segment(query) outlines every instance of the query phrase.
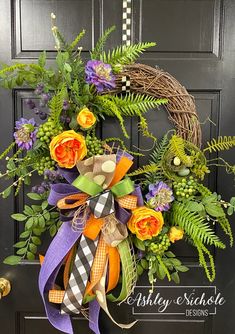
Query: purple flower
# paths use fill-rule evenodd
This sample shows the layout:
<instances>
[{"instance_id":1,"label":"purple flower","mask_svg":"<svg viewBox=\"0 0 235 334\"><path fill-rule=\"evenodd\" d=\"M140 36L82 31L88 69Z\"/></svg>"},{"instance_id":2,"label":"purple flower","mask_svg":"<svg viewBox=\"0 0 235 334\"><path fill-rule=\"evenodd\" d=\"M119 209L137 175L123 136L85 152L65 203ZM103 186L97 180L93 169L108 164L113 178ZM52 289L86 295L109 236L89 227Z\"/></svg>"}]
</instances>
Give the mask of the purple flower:
<instances>
[{"instance_id":1,"label":"purple flower","mask_svg":"<svg viewBox=\"0 0 235 334\"><path fill-rule=\"evenodd\" d=\"M92 60L88 61L85 68L86 78L86 82L89 84L94 84L96 87L98 92L102 92L105 89L110 89L115 88L115 77L112 73L112 69L110 65L98 60Z\"/></svg>"},{"instance_id":2,"label":"purple flower","mask_svg":"<svg viewBox=\"0 0 235 334\"><path fill-rule=\"evenodd\" d=\"M172 189L166 184L164 182L160 181L155 184L150 184L149 187L149 191L146 195L147 202L149 206L153 209L157 211L168 211L170 207L170 203L174 200L173 193Z\"/></svg>"},{"instance_id":3,"label":"purple flower","mask_svg":"<svg viewBox=\"0 0 235 334\"><path fill-rule=\"evenodd\" d=\"M29 150L32 148L33 144L36 140L36 136L37 130L36 124L33 118L28 120L23 118L20 118L20 120L16 122L14 135L15 141L19 148L26 149L24 150Z\"/></svg>"}]
</instances>

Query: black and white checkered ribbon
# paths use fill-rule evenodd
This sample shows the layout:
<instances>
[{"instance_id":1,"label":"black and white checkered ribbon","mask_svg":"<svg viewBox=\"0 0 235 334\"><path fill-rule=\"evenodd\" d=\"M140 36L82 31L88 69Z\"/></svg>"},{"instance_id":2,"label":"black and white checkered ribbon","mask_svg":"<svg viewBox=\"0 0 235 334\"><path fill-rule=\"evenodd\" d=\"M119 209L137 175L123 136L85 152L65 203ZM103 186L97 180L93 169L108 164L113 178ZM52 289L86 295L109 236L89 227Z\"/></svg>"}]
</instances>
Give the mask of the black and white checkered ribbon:
<instances>
[{"instance_id":1,"label":"black and white checkered ribbon","mask_svg":"<svg viewBox=\"0 0 235 334\"><path fill-rule=\"evenodd\" d=\"M115 209L114 204L114 197L111 191L105 191L105 192L89 199L87 202L88 205L95 218L101 218L109 215L113 213Z\"/></svg>"},{"instance_id":2,"label":"black and white checkered ribbon","mask_svg":"<svg viewBox=\"0 0 235 334\"><path fill-rule=\"evenodd\" d=\"M82 235L78 248L73 267L65 293L62 305L61 306L61 314L67 313L68 314L74 313L75 314L79 314L81 310L82 301L89 276L91 268L97 247L98 239L94 241L94 240L89 239Z\"/></svg>"},{"instance_id":3,"label":"black and white checkered ribbon","mask_svg":"<svg viewBox=\"0 0 235 334\"><path fill-rule=\"evenodd\" d=\"M131 20L132 0L123 0L123 5L122 24L122 44L128 46L131 44ZM127 76L123 76L122 79L122 92L130 92L130 78Z\"/></svg>"}]
</instances>

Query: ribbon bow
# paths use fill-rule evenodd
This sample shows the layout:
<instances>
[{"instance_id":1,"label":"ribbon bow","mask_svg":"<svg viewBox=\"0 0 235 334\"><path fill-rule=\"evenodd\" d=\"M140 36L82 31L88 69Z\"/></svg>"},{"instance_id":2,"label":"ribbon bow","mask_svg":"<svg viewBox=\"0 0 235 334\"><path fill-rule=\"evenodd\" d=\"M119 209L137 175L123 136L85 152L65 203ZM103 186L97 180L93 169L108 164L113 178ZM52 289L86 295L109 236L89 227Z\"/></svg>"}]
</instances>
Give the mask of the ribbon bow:
<instances>
[{"instance_id":1,"label":"ribbon bow","mask_svg":"<svg viewBox=\"0 0 235 334\"><path fill-rule=\"evenodd\" d=\"M128 241L123 244L122 242L128 235L125 223L129 220L131 214L125 209L133 209L137 206L144 205L140 189L135 187L132 181L125 175L133 163L130 157L111 154L109 155L96 156L77 163L77 168L80 173L78 177L74 174L61 170L61 174L73 184L53 184L48 200L50 204L57 205L62 211L61 219L65 222L49 247L40 271L39 282L40 290L43 297L48 317L52 324L57 328L68 333L72 333L71 321L65 313L80 313L82 300L86 296L96 294L97 300L90 302L90 327L98 334L98 325L93 325L98 318L99 304L111 318L106 303L102 302L105 296L105 288L99 284L104 278L108 269L109 280L106 291L113 289L118 282L120 261L125 266L132 264L133 259ZM56 312L48 301L48 296L45 291L52 292L56 276L66 256L79 238L81 238L70 277L66 279L65 293L60 292L60 299L63 298L62 309L63 316ZM110 294L110 300L118 300L127 294L127 285L133 284L129 279L129 283L124 280L120 296L116 298ZM123 328L128 328L134 324L127 325L117 324ZM60 243L64 243L63 251L59 250ZM111 259L115 259L117 265L113 265ZM82 280L83 285L78 288L78 283ZM71 261L71 254L66 258ZM51 256L56 258L51 262ZM134 271L133 278L137 275ZM65 209L67 215L63 215ZM100 231L102 232L98 241ZM69 267L67 262L65 268Z\"/></svg>"}]
</instances>

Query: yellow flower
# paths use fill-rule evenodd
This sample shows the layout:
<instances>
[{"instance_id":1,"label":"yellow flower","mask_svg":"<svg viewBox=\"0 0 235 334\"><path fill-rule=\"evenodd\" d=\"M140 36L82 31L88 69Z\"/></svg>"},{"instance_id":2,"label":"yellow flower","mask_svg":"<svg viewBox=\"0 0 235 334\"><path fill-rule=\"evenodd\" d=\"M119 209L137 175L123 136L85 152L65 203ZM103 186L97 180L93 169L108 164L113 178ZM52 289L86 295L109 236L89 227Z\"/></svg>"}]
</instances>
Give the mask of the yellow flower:
<instances>
[{"instance_id":1,"label":"yellow flower","mask_svg":"<svg viewBox=\"0 0 235 334\"><path fill-rule=\"evenodd\" d=\"M51 157L56 161L57 161L60 167L71 168L75 166L76 162L83 159L87 155L87 150L84 136L78 133L73 130L69 130L62 133L54 137L49 145Z\"/></svg>"},{"instance_id":2,"label":"yellow flower","mask_svg":"<svg viewBox=\"0 0 235 334\"><path fill-rule=\"evenodd\" d=\"M92 112L86 107L85 107L78 113L77 118L77 122L82 128L87 129L88 129L94 125L96 121L96 118Z\"/></svg>"},{"instance_id":3,"label":"yellow flower","mask_svg":"<svg viewBox=\"0 0 235 334\"><path fill-rule=\"evenodd\" d=\"M152 237L156 236L161 232L164 222L163 217L161 212L158 212L152 209L151 209L144 206L136 209L132 211L132 216L129 221L128 223L128 227L133 234L136 234L137 238L141 240L152 239Z\"/></svg>"},{"instance_id":4,"label":"yellow flower","mask_svg":"<svg viewBox=\"0 0 235 334\"><path fill-rule=\"evenodd\" d=\"M182 239L184 235L184 230L179 227L174 226L172 227L171 227L168 235L171 242L174 243L174 242Z\"/></svg>"}]
</instances>

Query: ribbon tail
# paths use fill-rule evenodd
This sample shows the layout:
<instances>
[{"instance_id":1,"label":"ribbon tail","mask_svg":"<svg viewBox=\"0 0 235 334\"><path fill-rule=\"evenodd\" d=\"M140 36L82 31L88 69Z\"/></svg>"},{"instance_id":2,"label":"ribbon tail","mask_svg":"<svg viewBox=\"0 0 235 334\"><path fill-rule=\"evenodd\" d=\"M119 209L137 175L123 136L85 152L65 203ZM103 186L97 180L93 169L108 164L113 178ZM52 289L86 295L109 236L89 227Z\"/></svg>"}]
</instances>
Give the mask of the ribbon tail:
<instances>
[{"instance_id":1,"label":"ribbon tail","mask_svg":"<svg viewBox=\"0 0 235 334\"><path fill-rule=\"evenodd\" d=\"M96 334L100 334L99 325L99 320L100 306L96 299L94 300L89 303L89 328Z\"/></svg>"},{"instance_id":2,"label":"ribbon tail","mask_svg":"<svg viewBox=\"0 0 235 334\"><path fill-rule=\"evenodd\" d=\"M105 281L107 273L107 262L102 276L101 279L94 289L97 297L97 300L100 306L114 323L119 327L123 329L128 329L132 327L137 321L135 321L129 324L122 324L115 321L110 313L108 309L105 291Z\"/></svg>"},{"instance_id":3,"label":"ribbon tail","mask_svg":"<svg viewBox=\"0 0 235 334\"><path fill-rule=\"evenodd\" d=\"M109 294L107 297L110 301L115 302L124 302L132 292L137 280L137 276L135 259L132 253L132 250L128 239L124 239L117 247L120 255L122 267L122 286L121 291L118 297L116 297L112 294Z\"/></svg>"},{"instance_id":4,"label":"ribbon tail","mask_svg":"<svg viewBox=\"0 0 235 334\"><path fill-rule=\"evenodd\" d=\"M57 329L61 331L69 334L73 334L73 330L71 322L69 315L61 315L60 310L57 305L50 303L48 297L48 293L53 287L55 279L62 264L65 256L73 246L81 235L81 231L75 232L71 229L71 222L65 222L61 227L51 243L49 247L43 262L41 268L39 275L39 287L40 293L42 297L48 319L53 326Z\"/></svg>"}]
</instances>

